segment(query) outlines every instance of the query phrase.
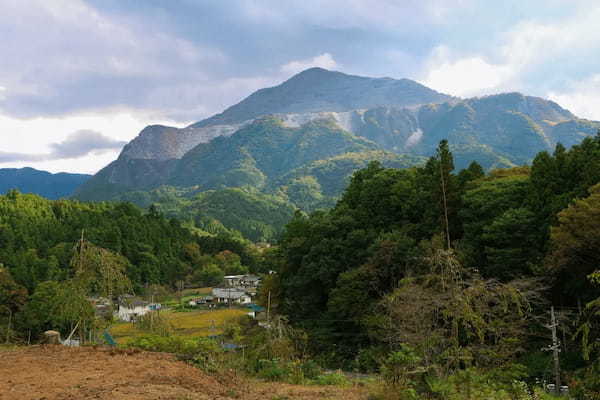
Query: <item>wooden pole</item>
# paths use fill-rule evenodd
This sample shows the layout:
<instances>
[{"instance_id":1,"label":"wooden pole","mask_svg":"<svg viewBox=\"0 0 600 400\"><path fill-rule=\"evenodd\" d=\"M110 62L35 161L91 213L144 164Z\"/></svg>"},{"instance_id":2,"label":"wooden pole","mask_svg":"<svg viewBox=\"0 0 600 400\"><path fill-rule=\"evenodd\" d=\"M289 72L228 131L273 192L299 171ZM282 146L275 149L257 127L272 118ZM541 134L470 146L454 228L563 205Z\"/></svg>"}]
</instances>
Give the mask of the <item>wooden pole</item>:
<instances>
[{"instance_id":1,"label":"wooden pole","mask_svg":"<svg viewBox=\"0 0 600 400\"><path fill-rule=\"evenodd\" d=\"M451 249L451 244L449 228L449 221L448 217L447 204L445 183L442 165L442 158L440 154L440 174L442 190L443 199L443 203L445 222L446 239L447 245L447 249Z\"/></svg>"},{"instance_id":2,"label":"wooden pole","mask_svg":"<svg viewBox=\"0 0 600 400\"><path fill-rule=\"evenodd\" d=\"M8 325L7 327L6 340L6 344L8 344L10 339L10 335L12 319L12 311L9 307L8 309L9 313Z\"/></svg>"},{"instance_id":3,"label":"wooden pole","mask_svg":"<svg viewBox=\"0 0 600 400\"><path fill-rule=\"evenodd\" d=\"M269 291L268 294L267 315L267 324L270 324L270 317L271 299L271 291Z\"/></svg>"},{"instance_id":4,"label":"wooden pole","mask_svg":"<svg viewBox=\"0 0 600 400\"><path fill-rule=\"evenodd\" d=\"M557 324L554 311L554 307L552 305L551 310L551 320L552 340L553 344L552 345L554 366L555 384L555 391L556 395L560 395L560 388L561 384L560 375L559 354L560 346L558 342L557 335Z\"/></svg>"}]
</instances>

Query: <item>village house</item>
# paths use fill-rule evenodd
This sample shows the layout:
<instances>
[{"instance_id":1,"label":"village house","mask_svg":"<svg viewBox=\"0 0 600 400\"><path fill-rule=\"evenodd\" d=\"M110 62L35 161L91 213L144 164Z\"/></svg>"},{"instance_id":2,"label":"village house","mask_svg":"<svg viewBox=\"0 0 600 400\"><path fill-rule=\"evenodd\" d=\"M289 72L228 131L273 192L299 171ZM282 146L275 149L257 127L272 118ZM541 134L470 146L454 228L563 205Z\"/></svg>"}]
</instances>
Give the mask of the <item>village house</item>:
<instances>
[{"instance_id":1,"label":"village house","mask_svg":"<svg viewBox=\"0 0 600 400\"><path fill-rule=\"evenodd\" d=\"M188 304L193 307L197 306L204 305L208 306L209 308L214 304L215 300L213 296L205 296L203 297L195 298L188 301Z\"/></svg>"},{"instance_id":2,"label":"village house","mask_svg":"<svg viewBox=\"0 0 600 400\"><path fill-rule=\"evenodd\" d=\"M241 288L256 288L260 285L261 277L254 275L229 275L224 277L226 287Z\"/></svg>"},{"instance_id":3,"label":"village house","mask_svg":"<svg viewBox=\"0 0 600 400\"><path fill-rule=\"evenodd\" d=\"M239 289L233 288L213 288L212 291L212 295L216 303L222 303L229 304L233 303L242 304L251 304L251 297L244 291Z\"/></svg>"},{"instance_id":4,"label":"village house","mask_svg":"<svg viewBox=\"0 0 600 400\"><path fill-rule=\"evenodd\" d=\"M129 301L121 301L119 304L118 310L116 313L116 317L122 321L131 322L135 322L139 317L144 315L152 311L156 311L161 309L161 304L157 303L150 303L145 301L139 300L131 300Z\"/></svg>"}]
</instances>

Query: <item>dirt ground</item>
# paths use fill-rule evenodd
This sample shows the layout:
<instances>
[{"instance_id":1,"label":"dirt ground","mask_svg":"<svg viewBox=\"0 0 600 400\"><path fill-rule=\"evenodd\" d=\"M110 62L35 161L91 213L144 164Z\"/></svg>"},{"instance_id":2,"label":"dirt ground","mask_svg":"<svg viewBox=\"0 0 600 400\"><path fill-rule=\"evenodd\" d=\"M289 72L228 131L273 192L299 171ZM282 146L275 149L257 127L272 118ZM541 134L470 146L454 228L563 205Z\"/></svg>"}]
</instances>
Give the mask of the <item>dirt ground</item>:
<instances>
[{"instance_id":1,"label":"dirt ground","mask_svg":"<svg viewBox=\"0 0 600 400\"><path fill-rule=\"evenodd\" d=\"M33 346L0 352L0 400L59 400L99 399L114 400L159 400L247 399L251 400L334 399L355 400L367 398L361 387L344 388L317 386L300 386L252 381L236 376L233 372L227 376L210 376L184 362L176 361L173 356L168 354L112 350L104 348L68 348L61 346Z\"/></svg>"}]
</instances>

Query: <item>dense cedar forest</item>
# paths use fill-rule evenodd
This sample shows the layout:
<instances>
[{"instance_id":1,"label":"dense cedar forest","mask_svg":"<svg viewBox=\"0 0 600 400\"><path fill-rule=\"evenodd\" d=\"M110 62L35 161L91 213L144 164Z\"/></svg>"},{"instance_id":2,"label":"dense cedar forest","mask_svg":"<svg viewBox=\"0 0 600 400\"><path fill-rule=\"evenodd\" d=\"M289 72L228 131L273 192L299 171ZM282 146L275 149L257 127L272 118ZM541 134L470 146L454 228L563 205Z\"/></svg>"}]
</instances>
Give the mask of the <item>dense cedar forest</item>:
<instances>
[{"instance_id":1,"label":"dense cedar forest","mask_svg":"<svg viewBox=\"0 0 600 400\"><path fill-rule=\"evenodd\" d=\"M441 141L436 153L423 166L403 169L384 168L378 161L355 173L335 207L307 214L296 211L276 246L264 252L236 236L202 236L173 219L167 219L153 207L144 212L129 203L84 203L68 200L52 201L14 191L0 197L0 326L12 318L15 338L35 337L45 329L72 324L73 316L91 312L82 308L58 312L63 305L75 303L69 298L143 291L151 284L173 289L181 282L197 286L219 285L224 274L278 272L265 277L258 301L268 302L273 314L282 317L303 342L303 352L322 366L380 374L407 398L523 398L494 396L515 389L518 382L532 383L536 378L552 380L552 352L541 350L552 344L549 326L551 306L556 311L561 341L561 377L578 399L600 391L598 356L600 288L600 133L567 150L559 144L553 153L540 152L530 166L486 171L476 162L457 172L447 142ZM480 394L467 397L461 391L465 381Z\"/></svg>"},{"instance_id":2,"label":"dense cedar forest","mask_svg":"<svg viewBox=\"0 0 600 400\"><path fill-rule=\"evenodd\" d=\"M85 248L94 250L84 254L92 267L99 257L103 260L98 269L111 265L114 269L112 280L118 275L128 282L124 288L116 281L113 286L120 292L142 294L149 287L175 288L182 281L184 285L207 286L220 283L225 275L260 271L257 250L247 242L227 236L199 236L182 227L178 221L165 218L151 207L146 213L128 203L84 203L68 200L51 201L35 195L27 195L12 191L0 198L0 306L0 316L13 315L16 328L21 337L27 332L35 337L44 330L69 325L70 318L47 308L52 306L58 309L65 305L59 301L51 302L58 293L74 292L72 285L80 275L77 267L82 235ZM90 287L82 294L95 296L107 294ZM39 303L45 303L46 308L36 309ZM31 321L31 314L35 314L35 322Z\"/></svg>"},{"instance_id":3,"label":"dense cedar forest","mask_svg":"<svg viewBox=\"0 0 600 400\"><path fill-rule=\"evenodd\" d=\"M391 352L411 366L401 367L444 374L473 368L483 373L506 373L495 380L508 379L509 372L551 380L551 352L540 351L551 344L549 307L554 306L560 318L563 380L598 389L599 377L590 372L595 366L598 330L597 314L600 294L597 271L600 261L600 135L567 150L559 144L553 154L538 153L531 166L494 170L486 174L476 162L455 174L452 156L445 141L441 142L436 155L422 167L407 169L387 169L375 162L355 174L336 207L307 216L298 213L288 225L278 249L280 273L270 286L277 295L278 311L287 316L290 322L308 332L312 349L322 363L332 366L351 366L364 371L381 368L379 361Z\"/></svg>"}]
</instances>

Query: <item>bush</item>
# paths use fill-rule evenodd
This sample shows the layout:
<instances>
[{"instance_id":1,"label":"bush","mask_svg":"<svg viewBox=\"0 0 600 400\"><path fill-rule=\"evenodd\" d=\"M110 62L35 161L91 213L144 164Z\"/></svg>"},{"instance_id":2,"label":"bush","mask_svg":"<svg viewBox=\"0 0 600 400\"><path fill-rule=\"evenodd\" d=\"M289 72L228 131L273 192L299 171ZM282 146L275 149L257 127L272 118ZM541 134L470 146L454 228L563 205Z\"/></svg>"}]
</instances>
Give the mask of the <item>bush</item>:
<instances>
[{"instance_id":1,"label":"bush","mask_svg":"<svg viewBox=\"0 0 600 400\"><path fill-rule=\"evenodd\" d=\"M205 338L185 338L172 336L168 337L153 335L146 335L134 339L129 343L129 347L137 348L148 351L173 353L178 355L182 358L190 360L207 356L212 357L222 351L219 345L213 340Z\"/></svg>"},{"instance_id":2,"label":"bush","mask_svg":"<svg viewBox=\"0 0 600 400\"><path fill-rule=\"evenodd\" d=\"M300 368L305 379L315 379L321 374L322 370L322 369L315 361L311 360L308 360L301 363Z\"/></svg>"},{"instance_id":3,"label":"bush","mask_svg":"<svg viewBox=\"0 0 600 400\"><path fill-rule=\"evenodd\" d=\"M353 369L364 373L368 373L379 372L380 368L381 361L384 357L386 351L377 347L370 347L359 350L353 364Z\"/></svg>"},{"instance_id":4,"label":"bush","mask_svg":"<svg viewBox=\"0 0 600 400\"><path fill-rule=\"evenodd\" d=\"M271 381L285 381L293 374L287 363L283 363L278 360L258 360L258 370L257 375L259 378Z\"/></svg>"},{"instance_id":5,"label":"bush","mask_svg":"<svg viewBox=\"0 0 600 400\"><path fill-rule=\"evenodd\" d=\"M349 380L342 372L333 373L320 375L312 382L317 385L322 385L343 386L347 386L351 384Z\"/></svg>"}]
</instances>

